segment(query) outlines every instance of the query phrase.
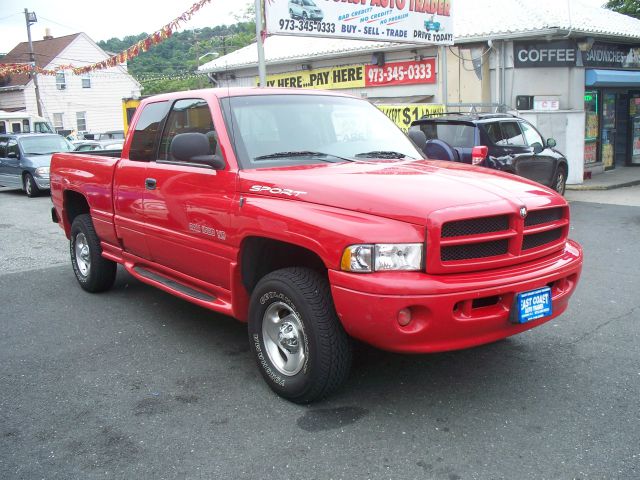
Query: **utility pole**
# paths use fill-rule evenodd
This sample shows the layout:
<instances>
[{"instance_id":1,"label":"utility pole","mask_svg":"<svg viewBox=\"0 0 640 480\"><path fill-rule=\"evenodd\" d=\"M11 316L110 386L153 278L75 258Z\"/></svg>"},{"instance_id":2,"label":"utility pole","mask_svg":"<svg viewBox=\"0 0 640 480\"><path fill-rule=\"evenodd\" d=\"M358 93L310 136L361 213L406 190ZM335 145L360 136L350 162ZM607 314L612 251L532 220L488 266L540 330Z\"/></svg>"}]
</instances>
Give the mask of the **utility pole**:
<instances>
[{"instance_id":1,"label":"utility pole","mask_svg":"<svg viewBox=\"0 0 640 480\"><path fill-rule=\"evenodd\" d=\"M263 12L264 12L262 0L255 0L256 26L257 47L258 51L258 67L260 83L260 87L266 87L266 69L264 48L263 41L263 18L264 20Z\"/></svg>"},{"instance_id":2,"label":"utility pole","mask_svg":"<svg viewBox=\"0 0 640 480\"><path fill-rule=\"evenodd\" d=\"M43 116L40 95L37 76L37 73L35 69L36 64L35 60L35 56L32 43L30 27L32 24L37 22L37 18L35 12L29 12L26 7L24 10L27 30L31 66L32 68L32 77L34 82L36 99L37 107L37 111L39 116Z\"/></svg>"}]
</instances>

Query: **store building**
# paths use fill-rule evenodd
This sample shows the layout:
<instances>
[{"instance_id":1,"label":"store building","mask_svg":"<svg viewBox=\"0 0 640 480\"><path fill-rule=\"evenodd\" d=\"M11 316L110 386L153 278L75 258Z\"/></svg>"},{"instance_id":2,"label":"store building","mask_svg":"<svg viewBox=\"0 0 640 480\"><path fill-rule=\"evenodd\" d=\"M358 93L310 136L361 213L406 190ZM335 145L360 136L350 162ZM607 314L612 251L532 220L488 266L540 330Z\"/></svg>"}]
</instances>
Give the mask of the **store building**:
<instances>
[{"instance_id":1,"label":"store building","mask_svg":"<svg viewBox=\"0 0 640 480\"><path fill-rule=\"evenodd\" d=\"M553 137L569 161L568 183L581 183L585 177L619 166L640 164L640 21L608 10L583 5L579 0L539 0L532 2L505 0L452 0L455 46L446 48L431 46L308 37L270 36L265 41L268 85L336 89L366 98L378 105L403 128L427 112L476 108L512 111L534 123L545 137ZM253 44L199 67L219 86L257 86L257 48Z\"/></svg>"}]
</instances>

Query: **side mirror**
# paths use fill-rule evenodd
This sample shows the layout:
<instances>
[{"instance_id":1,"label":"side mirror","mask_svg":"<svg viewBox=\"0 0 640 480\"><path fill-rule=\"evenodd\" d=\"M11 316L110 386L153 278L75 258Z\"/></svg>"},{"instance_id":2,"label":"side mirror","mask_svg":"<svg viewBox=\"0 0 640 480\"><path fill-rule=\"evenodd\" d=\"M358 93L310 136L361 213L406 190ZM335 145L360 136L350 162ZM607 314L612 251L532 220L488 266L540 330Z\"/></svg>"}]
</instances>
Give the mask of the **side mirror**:
<instances>
[{"instance_id":1,"label":"side mirror","mask_svg":"<svg viewBox=\"0 0 640 480\"><path fill-rule=\"evenodd\" d=\"M540 143L536 142L532 144L532 146L534 154L540 154L544 149L542 145Z\"/></svg>"},{"instance_id":2,"label":"side mirror","mask_svg":"<svg viewBox=\"0 0 640 480\"><path fill-rule=\"evenodd\" d=\"M8 152L7 154L7 158L18 158L18 156L15 151L14 153L12 150L12 152Z\"/></svg>"},{"instance_id":3,"label":"side mirror","mask_svg":"<svg viewBox=\"0 0 640 480\"><path fill-rule=\"evenodd\" d=\"M224 168L226 164L221 157L211 154L211 149L208 137L204 134L200 133L185 133L176 135L172 140L170 147L171 155L177 160L196 164L207 165L217 170Z\"/></svg>"},{"instance_id":4,"label":"side mirror","mask_svg":"<svg viewBox=\"0 0 640 480\"><path fill-rule=\"evenodd\" d=\"M548 138L547 141L547 147L551 148L555 148L557 144L556 140L552 138Z\"/></svg>"}]
</instances>

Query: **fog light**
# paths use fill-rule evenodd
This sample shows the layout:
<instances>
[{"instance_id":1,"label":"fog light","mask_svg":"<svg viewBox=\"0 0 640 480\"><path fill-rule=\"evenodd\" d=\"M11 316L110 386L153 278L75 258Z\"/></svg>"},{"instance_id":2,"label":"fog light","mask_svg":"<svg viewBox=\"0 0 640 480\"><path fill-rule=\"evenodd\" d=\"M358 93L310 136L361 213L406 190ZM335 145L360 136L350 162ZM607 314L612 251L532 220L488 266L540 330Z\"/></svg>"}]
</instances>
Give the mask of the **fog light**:
<instances>
[{"instance_id":1,"label":"fog light","mask_svg":"<svg viewBox=\"0 0 640 480\"><path fill-rule=\"evenodd\" d=\"M408 325L411 321L412 317L411 310L407 308L403 308L405 309L401 309L398 313L398 317L397 317L399 325L403 326L403 327Z\"/></svg>"}]
</instances>

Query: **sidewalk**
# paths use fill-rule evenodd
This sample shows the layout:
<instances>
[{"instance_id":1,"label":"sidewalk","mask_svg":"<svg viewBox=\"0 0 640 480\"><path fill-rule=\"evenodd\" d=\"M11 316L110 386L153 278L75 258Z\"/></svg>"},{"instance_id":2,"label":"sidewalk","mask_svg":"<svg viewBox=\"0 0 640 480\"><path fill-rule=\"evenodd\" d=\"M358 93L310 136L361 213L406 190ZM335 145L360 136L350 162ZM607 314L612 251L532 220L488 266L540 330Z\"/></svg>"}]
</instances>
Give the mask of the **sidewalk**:
<instances>
[{"instance_id":1,"label":"sidewalk","mask_svg":"<svg viewBox=\"0 0 640 480\"><path fill-rule=\"evenodd\" d=\"M608 190L631 186L640 184L640 167L618 167L613 170L607 171L603 173L595 175L590 179L584 180L582 184L570 185L566 184L566 190Z\"/></svg>"}]
</instances>

